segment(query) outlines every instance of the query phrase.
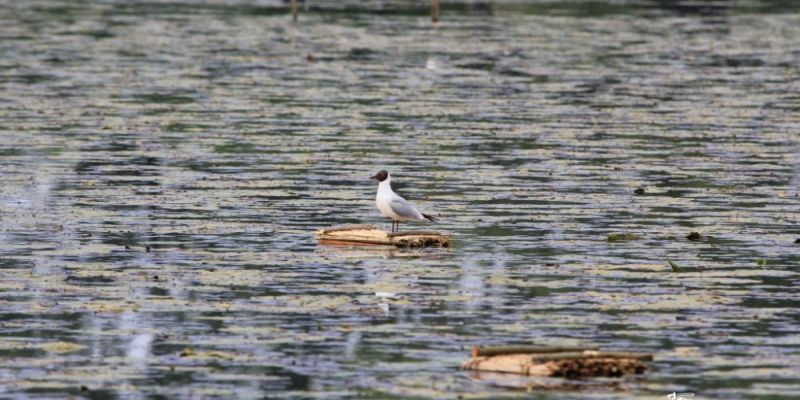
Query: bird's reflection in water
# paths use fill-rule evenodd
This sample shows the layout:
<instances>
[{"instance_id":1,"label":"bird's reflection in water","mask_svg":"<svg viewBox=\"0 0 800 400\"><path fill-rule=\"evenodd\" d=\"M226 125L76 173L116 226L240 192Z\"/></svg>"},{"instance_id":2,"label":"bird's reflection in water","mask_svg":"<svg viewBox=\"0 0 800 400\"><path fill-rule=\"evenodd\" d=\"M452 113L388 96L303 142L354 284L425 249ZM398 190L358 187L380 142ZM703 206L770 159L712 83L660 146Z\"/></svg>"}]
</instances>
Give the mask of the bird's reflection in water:
<instances>
[{"instance_id":1,"label":"bird's reflection in water","mask_svg":"<svg viewBox=\"0 0 800 400\"><path fill-rule=\"evenodd\" d=\"M476 371L470 371L468 376L471 380L497 388L508 390L520 390L529 392L536 391L548 391L552 390L565 391L584 391L589 390L596 391L627 391L635 389L641 378L636 377L610 378L583 380L548 377L541 377L527 376L507 373Z\"/></svg>"},{"instance_id":2,"label":"bird's reflection in water","mask_svg":"<svg viewBox=\"0 0 800 400\"><path fill-rule=\"evenodd\" d=\"M395 246L379 245L345 245L321 243L317 250L318 253L327 254L333 254L347 258L352 258L359 259L390 256L395 257L422 258L440 258L452 254L452 249L443 247L415 248L399 248Z\"/></svg>"}]
</instances>

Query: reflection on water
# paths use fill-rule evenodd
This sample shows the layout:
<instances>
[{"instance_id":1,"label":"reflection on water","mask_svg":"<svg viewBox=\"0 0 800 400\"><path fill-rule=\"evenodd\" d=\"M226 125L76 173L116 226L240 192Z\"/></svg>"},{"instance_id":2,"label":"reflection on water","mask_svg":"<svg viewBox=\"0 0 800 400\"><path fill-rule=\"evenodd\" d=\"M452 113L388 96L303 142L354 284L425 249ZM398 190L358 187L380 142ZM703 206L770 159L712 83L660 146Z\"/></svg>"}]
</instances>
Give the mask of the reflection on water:
<instances>
[{"instance_id":1,"label":"reflection on water","mask_svg":"<svg viewBox=\"0 0 800 400\"><path fill-rule=\"evenodd\" d=\"M144 363L150 354L150 348L153 341L153 335L149 334L141 334L134 337L129 344L126 354L130 361L136 363Z\"/></svg>"},{"instance_id":2,"label":"reflection on water","mask_svg":"<svg viewBox=\"0 0 800 400\"><path fill-rule=\"evenodd\" d=\"M263 397L512 396L530 388L557 397L657 397L688 390L703 398L797 397L798 265L800 156L798 98L800 15L794 2L502 2L443 3L441 20L434 28L420 2L306 2L294 26L283 2L142 2L0 1L0 209L0 359L0 395L10 397L88 395L96 397L243 398ZM605 382L588 389L563 381L481 378L457 370L473 344L595 344L611 350L653 351L657 358L645 379ZM441 219L437 227L455 235L453 249L415 250L318 246L312 234L316 228L352 223L385 224L373 204L375 186L367 178L381 167L392 171L401 193ZM608 233L638 233L639 240L608 242ZM666 260L682 265L684 272L673 273ZM707 240L685 240L695 230Z\"/></svg>"}]
</instances>

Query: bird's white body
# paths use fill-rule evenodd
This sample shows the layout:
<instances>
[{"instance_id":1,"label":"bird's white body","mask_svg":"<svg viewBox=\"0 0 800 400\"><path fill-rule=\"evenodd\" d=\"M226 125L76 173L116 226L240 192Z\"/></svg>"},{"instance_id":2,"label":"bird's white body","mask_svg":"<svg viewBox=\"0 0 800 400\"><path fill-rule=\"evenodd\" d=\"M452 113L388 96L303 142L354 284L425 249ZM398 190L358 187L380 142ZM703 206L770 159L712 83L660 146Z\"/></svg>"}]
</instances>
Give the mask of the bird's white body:
<instances>
[{"instance_id":1,"label":"bird's white body","mask_svg":"<svg viewBox=\"0 0 800 400\"><path fill-rule=\"evenodd\" d=\"M388 175L387 178L379 183L376 199L376 206L384 216L394 221L421 220L426 220L422 213L420 212L403 198L393 191L390 183L391 179Z\"/></svg>"}]
</instances>

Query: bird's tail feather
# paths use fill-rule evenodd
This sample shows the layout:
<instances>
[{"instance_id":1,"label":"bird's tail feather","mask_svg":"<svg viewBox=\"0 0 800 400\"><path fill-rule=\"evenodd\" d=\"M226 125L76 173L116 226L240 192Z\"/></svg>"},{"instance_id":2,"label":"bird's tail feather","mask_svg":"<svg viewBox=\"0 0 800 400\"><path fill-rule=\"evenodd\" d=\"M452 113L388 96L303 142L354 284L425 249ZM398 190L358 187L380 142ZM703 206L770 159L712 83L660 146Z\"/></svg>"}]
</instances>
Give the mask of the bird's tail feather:
<instances>
[{"instance_id":1,"label":"bird's tail feather","mask_svg":"<svg viewBox=\"0 0 800 400\"><path fill-rule=\"evenodd\" d=\"M437 219L427 214L422 213L422 216L426 219L432 222L437 222Z\"/></svg>"}]
</instances>

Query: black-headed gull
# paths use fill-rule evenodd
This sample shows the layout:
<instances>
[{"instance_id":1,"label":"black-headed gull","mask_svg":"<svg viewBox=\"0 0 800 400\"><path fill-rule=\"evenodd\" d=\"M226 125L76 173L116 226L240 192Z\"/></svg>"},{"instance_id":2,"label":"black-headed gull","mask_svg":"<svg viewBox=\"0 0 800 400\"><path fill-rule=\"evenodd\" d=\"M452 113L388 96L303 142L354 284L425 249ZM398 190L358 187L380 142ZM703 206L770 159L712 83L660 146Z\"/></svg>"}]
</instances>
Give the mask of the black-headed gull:
<instances>
[{"instance_id":1,"label":"black-headed gull","mask_svg":"<svg viewBox=\"0 0 800 400\"><path fill-rule=\"evenodd\" d=\"M370 178L379 182L376 200L376 206L384 216L392 220L392 232L399 231L399 224L401 221L414 220L425 220L435 222L435 218L429 215L421 213L406 200L394 192L391 187L391 178L389 174L386 170L382 170Z\"/></svg>"}]
</instances>

